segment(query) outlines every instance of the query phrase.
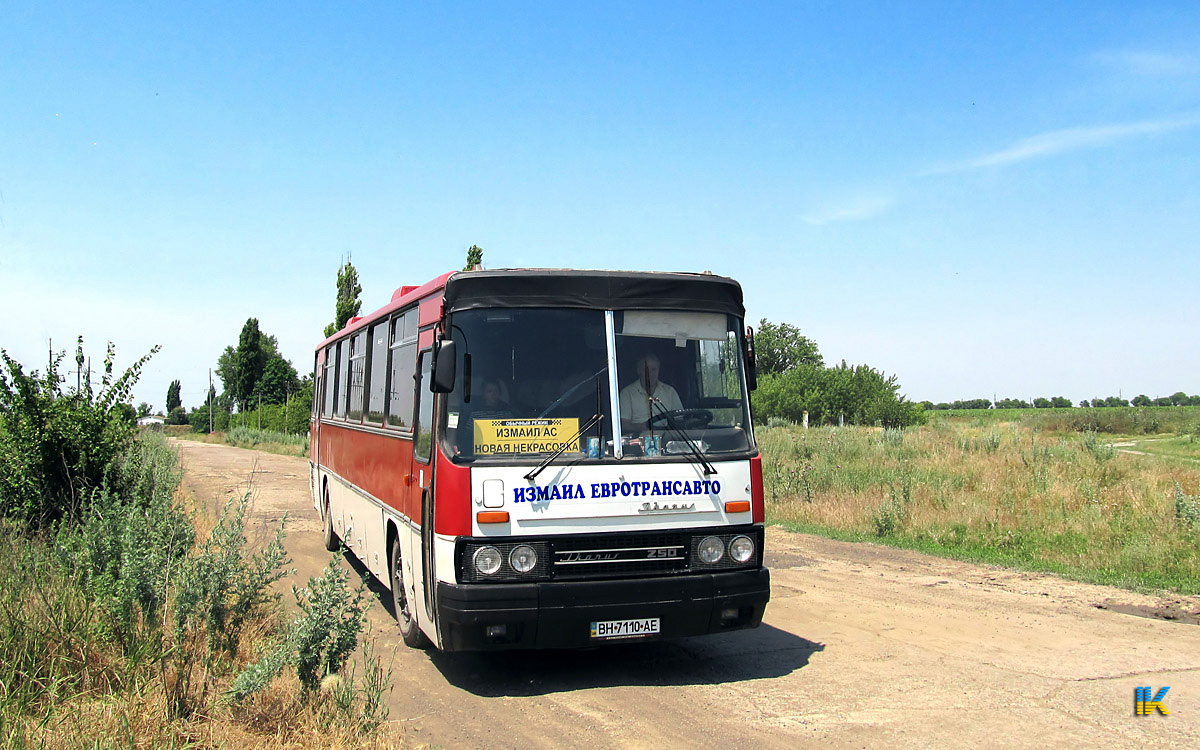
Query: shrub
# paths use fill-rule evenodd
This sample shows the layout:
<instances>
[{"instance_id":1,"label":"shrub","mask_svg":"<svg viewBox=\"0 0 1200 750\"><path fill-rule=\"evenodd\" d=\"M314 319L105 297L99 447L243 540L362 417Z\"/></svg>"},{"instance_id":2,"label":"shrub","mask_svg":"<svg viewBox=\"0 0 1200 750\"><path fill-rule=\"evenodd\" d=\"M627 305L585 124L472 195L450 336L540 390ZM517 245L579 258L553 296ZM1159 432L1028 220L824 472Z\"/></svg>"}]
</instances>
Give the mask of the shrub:
<instances>
[{"instance_id":1,"label":"shrub","mask_svg":"<svg viewBox=\"0 0 1200 750\"><path fill-rule=\"evenodd\" d=\"M201 701L208 694L209 680L235 657L242 628L250 618L260 615L265 607L279 599L270 586L290 572L283 567L289 563L283 544L285 516L273 539L262 553L249 553L245 533L245 515L249 499L249 493L226 503L215 526L196 554L188 560L180 574L174 601L175 680L168 698L171 716L184 717L191 715L197 693ZM200 686L192 687L193 669L203 666ZM202 638L206 647L196 655L189 646Z\"/></svg>"},{"instance_id":2,"label":"shrub","mask_svg":"<svg viewBox=\"0 0 1200 750\"><path fill-rule=\"evenodd\" d=\"M155 626L166 602L168 586L182 566L194 542L192 523L174 503L174 494L181 477L177 457L159 433L145 433L114 464L109 486L95 493L79 524L61 524L56 536L55 550L78 584L105 614L107 624L128 646L139 614L146 626Z\"/></svg>"},{"instance_id":3,"label":"shrub","mask_svg":"<svg viewBox=\"0 0 1200 750\"><path fill-rule=\"evenodd\" d=\"M4 351L0 350L3 367L0 371L0 515L12 518L27 528L45 527L60 519L76 519L94 492L103 485L106 473L116 458L132 442L134 431L124 407L146 361L160 349L156 346L118 377L113 376L114 347L109 343L99 392L93 390L90 374L82 379L78 388L64 393L59 368L66 353L52 354L44 374L34 371L28 373ZM76 364L81 367L84 360L82 336L77 341Z\"/></svg>"},{"instance_id":4,"label":"shrub","mask_svg":"<svg viewBox=\"0 0 1200 750\"><path fill-rule=\"evenodd\" d=\"M247 666L235 679L227 695L236 702L264 688L288 665L295 665L301 683L307 692L315 691L325 677L339 673L355 648L366 617L365 583L352 593L347 585L348 574L340 562L340 555L335 551L320 578L310 578L304 589L292 589L301 613L292 623L287 633L256 662Z\"/></svg>"},{"instance_id":5,"label":"shrub","mask_svg":"<svg viewBox=\"0 0 1200 750\"><path fill-rule=\"evenodd\" d=\"M1180 484L1176 482L1174 489L1176 516L1182 525L1193 531L1200 531L1200 496L1187 495Z\"/></svg>"}]
</instances>

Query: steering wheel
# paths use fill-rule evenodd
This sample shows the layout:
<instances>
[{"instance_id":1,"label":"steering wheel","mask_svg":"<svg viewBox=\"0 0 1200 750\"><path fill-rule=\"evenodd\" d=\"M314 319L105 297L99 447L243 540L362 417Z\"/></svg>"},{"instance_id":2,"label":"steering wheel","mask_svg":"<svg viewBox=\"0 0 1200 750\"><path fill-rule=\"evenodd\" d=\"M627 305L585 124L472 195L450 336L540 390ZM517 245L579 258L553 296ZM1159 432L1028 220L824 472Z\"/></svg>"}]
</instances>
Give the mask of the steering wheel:
<instances>
[{"instance_id":1,"label":"steering wheel","mask_svg":"<svg viewBox=\"0 0 1200 750\"><path fill-rule=\"evenodd\" d=\"M714 416L710 410L699 408L687 408L654 414L649 421L650 425L666 424L669 420L682 429L700 429L705 427L713 420Z\"/></svg>"}]
</instances>

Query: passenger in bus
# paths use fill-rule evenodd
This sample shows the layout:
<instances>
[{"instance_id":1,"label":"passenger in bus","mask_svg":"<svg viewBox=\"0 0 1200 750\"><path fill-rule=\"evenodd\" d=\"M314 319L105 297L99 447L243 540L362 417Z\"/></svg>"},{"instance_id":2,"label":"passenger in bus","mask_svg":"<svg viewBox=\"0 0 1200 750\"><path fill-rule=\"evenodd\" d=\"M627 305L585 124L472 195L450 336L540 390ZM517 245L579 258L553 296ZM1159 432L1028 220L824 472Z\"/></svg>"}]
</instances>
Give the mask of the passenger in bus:
<instances>
[{"instance_id":1,"label":"passenger in bus","mask_svg":"<svg viewBox=\"0 0 1200 750\"><path fill-rule=\"evenodd\" d=\"M483 382L482 394L483 401L479 408L473 411L471 415L473 419L499 419L512 418L513 414L509 404L502 400L502 387L498 378L486 378Z\"/></svg>"},{"instance_id":2,"label":"passenger in bus","mask_svg":"<svg viewBox=\"0 0 1200 750\"><path fill-rule=\"evenodd\" d=\"M620 390L620 404L622 427L623 433L632 434L651 427L650 421L653 416L666 412L671 412L684 408L675 388L658 380L661 365L658 356L650 352L639 359L637 365L638 379Z\"/></svg>"},{"instance_id":3,"label":"passenger in bus","mask_svg":"<svg viewBox=\"0 0 1200 750\"><path fill-rule=\"evenodd\" d=\"M490 377L483 380L482 387L481 402L469 412L465 421L461 421L455 437L458 444L460 454L474 454L474 422L480 420L512 419L514 415L509 404L502 399L502 386L499 379Z\"/></svg>"}]
</instances>

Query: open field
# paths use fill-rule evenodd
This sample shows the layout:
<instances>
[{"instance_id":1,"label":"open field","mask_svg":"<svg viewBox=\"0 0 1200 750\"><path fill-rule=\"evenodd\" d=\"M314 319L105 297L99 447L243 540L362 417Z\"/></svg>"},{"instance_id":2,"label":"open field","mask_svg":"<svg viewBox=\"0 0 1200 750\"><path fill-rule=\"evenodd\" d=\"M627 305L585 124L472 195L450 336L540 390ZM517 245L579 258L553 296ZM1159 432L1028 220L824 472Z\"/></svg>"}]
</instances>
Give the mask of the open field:
<instances>
[{"instance_id":1,"label":"open field","mask_svg":"<svg viewBox=\"0 0 1200 750\"><path fill-rule=\"evenodd\" d=\"M1077 579L1145 590L1164 589L1184 593L1200 593L1200 463L1127 454L1109 445L1114 438L1096 433L1050 432L1024 418L1011 422L998 421L985 412L981 418L939 418L928 426L902 432L872 428L775 428L759 430L768 500L768 518L787 527L852 540L865 539L965 559L1060 573ZM1191 449L1188 436L1152 443L1181 453Z\"/></svg>"},{"instance_id":2,"label":"open field","mask_svg":"<svg viewBox=\"0 0 1200 750\"><path fill-rule=\"evenodd\" d=\"M1074 432L1093 431L1124 435L1140 435L1166 433L1195 434L1200 432L1200 406L1180 406L1176 407L1132 407L995 409L935 410L926 412L930 425L966 423L975 427L1012 423L1049 432Z\"/></svg>"}]
</instances>

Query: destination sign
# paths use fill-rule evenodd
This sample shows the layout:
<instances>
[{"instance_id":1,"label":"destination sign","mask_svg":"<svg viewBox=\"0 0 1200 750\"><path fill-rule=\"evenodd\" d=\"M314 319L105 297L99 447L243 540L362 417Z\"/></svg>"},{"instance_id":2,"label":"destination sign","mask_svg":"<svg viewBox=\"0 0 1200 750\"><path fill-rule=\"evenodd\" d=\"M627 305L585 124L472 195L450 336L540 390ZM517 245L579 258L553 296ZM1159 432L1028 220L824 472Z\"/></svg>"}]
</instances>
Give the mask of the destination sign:
<instances>
[{"instance_id":1,"label":"destination sign","mask_svg":"<svg viewBox=\"0 0 1200 750\"><path fill-rule=\"evenodd\" d=\"M474 451L476 455L496 455L552 452L560 449L579 452L579 441L576 435L579 428L579 418L552 418L548 419L482 419L474 421Z\"/></svg>"}]
</instances>

